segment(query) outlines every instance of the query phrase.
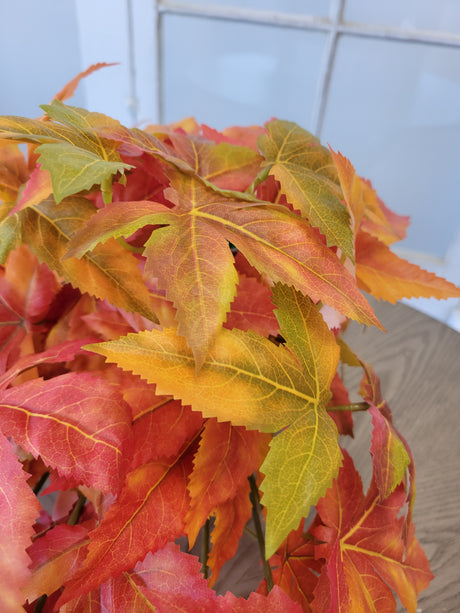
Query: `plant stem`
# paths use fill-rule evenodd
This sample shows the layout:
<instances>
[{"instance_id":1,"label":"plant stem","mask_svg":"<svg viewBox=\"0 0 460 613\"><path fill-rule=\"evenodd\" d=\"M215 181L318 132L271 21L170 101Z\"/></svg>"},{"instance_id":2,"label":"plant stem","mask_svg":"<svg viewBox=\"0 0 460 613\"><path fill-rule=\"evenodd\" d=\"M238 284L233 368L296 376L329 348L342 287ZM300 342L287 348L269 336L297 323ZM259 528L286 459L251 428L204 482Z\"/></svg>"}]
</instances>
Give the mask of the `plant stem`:
<instances>
[{"instance_id":1,"label":"plant stem","mask_svg":"<svg viewBox=\"0 0 460 613\"><path fill-rule=\"evenodd\" d=\"M42 612L47 600L47 594L44 594L41 596L36 600L33 613L40 613Z\"/></svg>"},{"instance_id":2,"label":"plant stem","mask_svg":"<svg viewBox=\"0 0 460 613\"><path fill-rule=\"evenodd\" d=\"M273 581L270 564L265 557L265 539L260 516L260 505L258 489L254 474L248 477L251 489L250 498L252 506L252 514L260 552L261 559L263 567L264 575L267 585L267 591L270 592L273 587Z\"/></svg>"},{"instance_id":3,"label":"plant stem","mask_svg":"<svg viewBox=\"0 0 460 613\"><path fill-rule=\"evenodd\" d=\"M208 559L209 555L209 549L210 527L210 521L208 517L203 527L202 537L201 552L200 560L202 564L202 568L201 571L205 579L208 579L209 575Z\"/></svg>"},{"instance_id":4,"label":"plant stem","mask_svg":"<svg viewBox=\"0 0 460 613\"><path fill-rule=\"evenodd\" d=\"M42 474L42 475L38 481L33 488L33 494L38 495L45 483L50 474L48 470Z\"/></svg>"},{"instance_id":5,"label":"plant stem","mask_svg":"<svg viewBox=\"0 0 460 613\"><path fill-rule=\"evenodd\" d=\"M67 522L68 525L75 525L77 524L87 499L82 493L78 491L78 498L72 511Z\"/></svg>"},{"instance_id":6,"label":"plant stem","mask_svg":"<svg viewBox=\"0 0 460 613\"><path fill-rule=\"evenodd\" d=\"M358 403L353 403L345 405L338 405L330 407L326 407L328 411L364 411L368 409L370 405L366 402L356 402Z\"/></svg>"}]
</instances>

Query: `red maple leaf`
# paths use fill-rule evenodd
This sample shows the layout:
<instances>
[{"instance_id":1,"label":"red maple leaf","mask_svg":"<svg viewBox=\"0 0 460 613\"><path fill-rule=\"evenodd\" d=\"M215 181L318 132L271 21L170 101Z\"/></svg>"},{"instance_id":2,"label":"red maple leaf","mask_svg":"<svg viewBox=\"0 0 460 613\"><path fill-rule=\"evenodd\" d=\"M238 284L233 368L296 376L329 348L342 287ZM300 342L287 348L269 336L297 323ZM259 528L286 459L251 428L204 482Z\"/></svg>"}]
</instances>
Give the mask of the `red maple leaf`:
<instances>
[{"instance_id":1,"label":"red maple leaf","mask_svg":"<svg viewBox=\"0 0 460 613\"><path fill-rule=\"evenodd\" d=\"M317 510L324 525L314 528L313 535L324 543L315 547L315 557L327 559L314 594L312 608L314 613L353 613L357 611L387 613L396 613L395 593L409 613L415 613L418 593L427 587L432 577L427 558L414 535L414 529L411 525L406 545L403 538L404 528L404 518L398 516L406 498L403 484L398 486L392 494L382 501L374 479L365 498L362 489L362 482L349 455L344 450L344 462L333 485L318 503Z\"/></svg>"}]
</instances>

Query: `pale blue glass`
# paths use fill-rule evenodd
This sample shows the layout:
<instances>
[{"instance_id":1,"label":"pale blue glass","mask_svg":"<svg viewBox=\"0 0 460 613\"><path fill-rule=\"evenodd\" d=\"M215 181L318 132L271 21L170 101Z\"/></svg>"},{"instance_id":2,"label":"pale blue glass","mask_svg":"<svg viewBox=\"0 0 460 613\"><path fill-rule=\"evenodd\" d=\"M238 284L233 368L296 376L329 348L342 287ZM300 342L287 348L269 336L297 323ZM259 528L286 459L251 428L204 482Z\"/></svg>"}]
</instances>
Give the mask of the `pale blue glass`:
<instances>
[{"instance_id":1,"label":"pale blue glass","mask_svg":"<svg viewBox=\"0 0 460 613\"><path fill-rule=\"evenodd\" d=\"M414 216L408 238L402 243L407 248L441 257L445 256L447 247L453 239L460 220L458 196L458 179L460 136L460 49L402 42L366 39L358 37L343 37L339 43L332 78L322 137L352 160L359 174L371 179L386 204L400 213Z\"/></svg>"},{"instance_id":2,"label":"pale blue glass","mask_svg":"<svg viewBox=\"0 0 460 613\"><path fill-rule=\"evenodd\" d=\"M345 21L366 22L384 25L395 26L409 30L418 29L460 33L460 0L388 0L382 1L356 0L346 0L344 15Z\"/></svg>"},{"instance_id":3,"label":"pale blue glass","mask_svg":"<svg viewBox=\"0 0 460 613\"><path fill-rule=\"evenodd\" d=\"M52 0L44 0L40 2L33 0L23 0L19 2L9 2L2 6L2 16L0 23L0 115L7 114L34 117L41 116L44 112L39 108L40 104L49 103L54 95L72 78L81 71L79 52L78 26L73 2L56 2ZM71 102L76 105L85 103L84 91L81 86Z\"/></svg>"},{"instance_id":4,"label":"pale blue glass","mask_svg":"<svg viewBox=\"0 0 460 613\"><path fill-rule=\"evenodd\" d=\"M289 119L297 122L307 128L311 125L311 116L325 40L324 33L199 18L165 15L163 27L163 121L170 122L192 115L199 121L220 129L230 125L261 124L273 117Z\"/></svg>"}]
</instances>

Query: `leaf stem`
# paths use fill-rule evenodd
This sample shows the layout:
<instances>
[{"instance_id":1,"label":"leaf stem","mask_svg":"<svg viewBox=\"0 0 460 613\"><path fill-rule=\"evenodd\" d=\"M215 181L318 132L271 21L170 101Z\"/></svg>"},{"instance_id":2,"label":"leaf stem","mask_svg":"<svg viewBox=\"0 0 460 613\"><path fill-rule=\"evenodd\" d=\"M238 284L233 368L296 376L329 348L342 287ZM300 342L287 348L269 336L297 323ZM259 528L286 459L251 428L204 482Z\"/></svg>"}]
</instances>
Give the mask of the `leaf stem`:
<instances>
[{"instance_id":1,"label":"leaf stem","mask_svg":"<svg viewBox=\"0 0 460 613\"><path fill-rule=\"evenodd\" d=\"M248 477L251 489L250 494L250 498L252 506L252 514L259 547L262 564L268 592L270 592L273 587L273 581L270 564L265 557L265 539L260 516L260 505L258 487L254 475Z\"/></svg>"},{"instance_id":2,"label":"leaf stem","mask_svg":"<svg viewBox=\"0 0 460 613\"><path fill-rule=\"evenodd\" d=\"M78 499L75 504L67 522L68 525L75 525L77 524L87 499L79 490L78 493Z\"/></svg>"},{"instance_id":3,"label":"leaf stem","mask_svg":"<svg viewBox=\"0 0 460 613\"><path fill-rule=\"evenodd\" d=\"M33 613L42 613L42 612L47 600L47 594L43 594L36 600L34 608Z\"/></svg>"},{"instance_id":4,"label":"leaf stem","mask_svg":"<svg viewBox=\"0 0 460 613\"><path fill-rule=\"evenodd\" d=\"M50 474L49 471L45 471L37 482L33 488L33 492L37 497L41 490Z\"/></svg>"},{"instance_id":5,"label":"leaf stem","mask_svg":"<svg viewBox=\"0 0 460 613\"><path fill-rule=\"evenodd\" d=\"M200 560L202 564L202 568L201 571L205 579L208 579L209 575L208 559L209 555L209 549L210 527L210 519L208 518L205 523L203 527L201 547L201 551Z\"/></svg>"},{"instance_id":6,"label":"leaf stem","mask_svg":"<svg viewBox=\"0 0 460 613\"><path fill-rule=\"evenodd\" d=\"M351 404L331 406L332 407L327 407L327 411L364 411L368 409L370 405L366 402L356 402Z\"/></svg>"}]
</instances>

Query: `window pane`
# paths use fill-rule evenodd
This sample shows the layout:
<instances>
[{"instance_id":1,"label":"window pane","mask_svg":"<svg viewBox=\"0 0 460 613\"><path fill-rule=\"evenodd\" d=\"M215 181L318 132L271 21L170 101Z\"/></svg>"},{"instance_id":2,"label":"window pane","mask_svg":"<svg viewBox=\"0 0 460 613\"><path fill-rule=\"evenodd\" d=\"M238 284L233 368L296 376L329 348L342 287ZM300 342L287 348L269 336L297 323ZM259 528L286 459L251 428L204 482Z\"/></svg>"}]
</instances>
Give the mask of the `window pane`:
<instances>
[{"instance_id":1,"label":"window pane","mask_svg":"<svg viewBox=\"0 0 460 613\"><path fill-rule=\"evenodd\" d=\"M346 21L365 22L396 26L406 29L443 30L447 32L460 32L460 0L385 0L385 2L369 2L369 0L346 0L344 17Z\"/></svg>"},{"instance_id":2,"label":"window pane","mask_svg":"<svg viewBox=\"0 0 460 613\"><path fill-rule=\"evenodd\" d=\"M295 13L304 15L307 14L317 16L328 16L330 0L202 0L201 4L206 5L223 6L227 6L268 11L274 11L286 13ZM184 0L189 3L194 4L194 0Z\"/></svg>"},{"instance_id":3,"label":"window pane","mask_svg":"<svg viewBox=\"0 0 460 613\"><path fill-rule=\"evenodd\" d=\"M262 123L274 116L296 121L308 129L317 83L317 79L325 38L323 33L207 19L167 15L164 20L163 37L163 68L164 84L163 99L164 121L171 122L192 115L199 121L221 129L229 125Z\"/></svg>"},{"instance_id":4,"label":"window pane","mask_svg":"<svg viewBox=\"0 0 460 613\"><path fill-rule=\"evenodd\" d=\"M420 44L365 39L357 37L344 37L339 42L322 138L352 160L358 173L370 179L388 205L399 213L414 216L409 236L404 243L404 247L443 257L460 221L458 210L458 154L460 139L460 49L444 48Z\"/></svg>"},{"instance_id":5,"label":"window pane","mask_svg":"<svg viewBox=\"0 0 460 613\"><path fill-rule=\"evenodd\" d=\"M74 2L64 2L24 0L20 2L2 3L2 18L0 24L0 113L33 117L41 116L43 112L38 105L48 103L63 86L81 70L79 54L79 41ZM75 105L84 104L84 84L82 84L71 103Z\"/></svg>"}]
</instances>

